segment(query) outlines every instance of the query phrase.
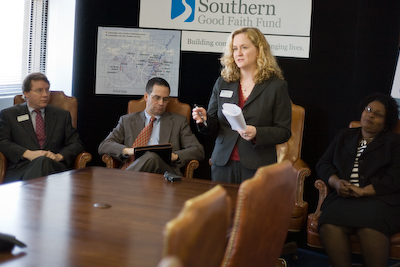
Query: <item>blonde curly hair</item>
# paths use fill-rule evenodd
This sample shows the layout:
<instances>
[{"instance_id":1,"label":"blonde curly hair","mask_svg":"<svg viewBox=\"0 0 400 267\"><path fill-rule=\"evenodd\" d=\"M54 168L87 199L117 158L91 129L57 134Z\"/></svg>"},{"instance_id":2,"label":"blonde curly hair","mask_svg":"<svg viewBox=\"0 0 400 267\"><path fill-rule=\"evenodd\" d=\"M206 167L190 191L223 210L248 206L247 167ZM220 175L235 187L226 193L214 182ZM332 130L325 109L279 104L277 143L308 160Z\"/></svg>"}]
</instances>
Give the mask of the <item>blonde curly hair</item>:
<instances>
[{"instance_id":1,"label":"blonde curly hair","mask_svg":"<svg viewBox=\"0 0 400 267\"><path fill-rule=\"evenodd\" d=\"M257 58L257 65L256 70L254 74L254 82L258 84L274 76L276 76L281 79L284 79L282 70L280 68L274 56L273 56L269 45L261 31L256 28L252 27L246 27L235 30L228 38L226 46L223 55L220 59L221 64L223 68L221 72L221 76L228 82L234 82L240 80L240 70L237 66L234 60L233 53L233 40L235 36L239 34L244 33L257 49L258 53Z\"/></svg>"}]
</instances>

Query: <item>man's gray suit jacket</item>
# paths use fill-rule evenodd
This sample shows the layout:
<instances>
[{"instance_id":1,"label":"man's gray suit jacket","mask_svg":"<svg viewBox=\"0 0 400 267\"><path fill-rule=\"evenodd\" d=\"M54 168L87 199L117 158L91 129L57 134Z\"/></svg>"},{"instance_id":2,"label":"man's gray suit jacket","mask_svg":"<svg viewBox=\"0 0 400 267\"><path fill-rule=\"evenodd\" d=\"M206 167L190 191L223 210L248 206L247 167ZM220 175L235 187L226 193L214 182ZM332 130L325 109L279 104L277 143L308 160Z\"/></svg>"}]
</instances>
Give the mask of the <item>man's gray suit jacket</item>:
<instances>
[{"instance_id":1,"label":"man's gray suit jacket","mask_svg":"<svg viewBox=\"0 0 400 267\"><path fill-rule=\"evenodd\" d=\"M175 162L171 167L179 174L180 172L180 168L186 165L191 159L204 160L204 149L192 132L185 116L173 113L165 112L161 115L160 122L160 131L159 144L168 143L172 143L172 152L177 154L179 157L179 162ZM98 151L100 155L107 154L121 161L125 161L126 157L122 154L122 150L127 147L131 147L136 138L145 126L145 113L143 111L125 115L120 117L118 124L113 130L99 146Z\"/></svg>"}]
</instances>

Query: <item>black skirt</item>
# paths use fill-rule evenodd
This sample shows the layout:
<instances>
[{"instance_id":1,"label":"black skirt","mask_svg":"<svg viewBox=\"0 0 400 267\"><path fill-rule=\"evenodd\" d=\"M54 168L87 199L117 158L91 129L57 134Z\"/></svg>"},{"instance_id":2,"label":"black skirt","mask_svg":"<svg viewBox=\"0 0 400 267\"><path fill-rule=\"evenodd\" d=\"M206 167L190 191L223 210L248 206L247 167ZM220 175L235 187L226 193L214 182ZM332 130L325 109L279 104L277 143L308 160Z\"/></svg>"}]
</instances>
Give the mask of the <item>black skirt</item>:
<instances>
[{"instance_id":1,"label":"black skirt","mask_svg":"<svg viewBox=\"0 0 400 267\"><path fill-rule=\"evenodd\" d=\"M392 206L377 198L371 197L365 197L355 198L357 197L343 198L339 197L335 194L329 194L322 206L322 212L318 224L319 228L323 223L361 228L370 228L378 231L389 237L400 231L400 206Z\"/></svg>"}]
</instances>

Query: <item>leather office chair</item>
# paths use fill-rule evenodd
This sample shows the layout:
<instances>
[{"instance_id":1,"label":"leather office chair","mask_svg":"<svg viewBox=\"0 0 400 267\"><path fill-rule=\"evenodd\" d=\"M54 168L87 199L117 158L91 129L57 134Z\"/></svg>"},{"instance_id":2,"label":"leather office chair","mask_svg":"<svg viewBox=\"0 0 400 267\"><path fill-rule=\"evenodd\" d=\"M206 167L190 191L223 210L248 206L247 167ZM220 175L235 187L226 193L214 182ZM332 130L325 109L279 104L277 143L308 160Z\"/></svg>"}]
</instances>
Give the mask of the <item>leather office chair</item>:
<instances>
[{"instance_id":1,"label":"leather office chair","mask_svg":"<svg viewBox=\"0 0 400 267\"><path fill-rule=\"evenodd\" d=\"M292 213L292 217L289 229L289 232L299 232L303 227L306 222L308 211L308 203L303 199L304 193L304 182L306 177L310 176L311 172L309 167L301 158L301 153L303 138L305 115L305 109L298 105L292 103L292 118L291 127L292 137L286 142L276 146L277 154L277 163L282 162L285 160L289 160L293 165L297 173L297 183L296 196ZM294 242L290 242L285 244L282 250L282 254L292 254L292 258L296 260L297 244Z\"/></svg>"},{"instance_id":2,"label":"leather office chair","mask_svg":"<svg viewBox=\"0 0 400 267\"><path fill-rule=\"evenodd\" d=\"M170 101L167 106L166 110L167 112L176 113L182 115L186 117L188 122L190 123L191 115L191 109L189 105L185 103L180 102L177 97L171 97ZM145 101L143 96L140 100L130 100L128 103L127 114L135 112L139 112L144 110L146 106L146 102ZM189 178L193 178L193 171L199 167L199 160L192 160L185 166L185 170L182 172L184 176ZM118 168L121 162L116 159L105 153L102 157L103 162L105 163L107 168Z\"/></svg>"},{"instance_id":3,"label":"leather office chair","mask_svg":"<svg viewBox=\"0 0 400 267\"><path fill-rule=\"evenodd\" d=\"M322 180L317 179L314 184L319 192L319 197L317 207L315 212L308 215L307 226L307 242L309 246L319 248L324 248L318 232L318 221L320 216L322 212L320 208L324 200L329 192L329 188ZM400 260L400 233L396 233L395 235L391 236L390 241L390 258ZM360 244L356 235L352 235L350 238L352 250L353 253L360 254L361 252ZM349 123L349 128L354 128L361 127L360 121L353 121ZM400 134L400 119L393 132ZM395 266L400 266L399 264Z\"/></svg>"},{"instance_id":4,"label":"leather office chair","mask_svg":"<svg viewBox=\"0 0 400 267\"><path fill-rule=\"evenodd\" d=\"M259 168L253 178L246 180L240 185L237 198L234 220L231 233L226 250L224 260L221 266L225 267L244 266L275 266L277 263L291 222L291 218L296 192L296 186L297 174L290 161L286 160L285 161Z\"/></svg>"},{"instance_id":5,"label":"leather office chair","mask_svg":"<svg viewBox=\"0 0 400 267\"><path fill-rule=\"evenodd\" d=\"M200 267L216 267L220 266L224 255L226 244L226 235L230 221L231 209L231 201L226 191L221 185L217 185L208 191L196 197L186 201L182 210L178 216L166 224L164 231L164 248L163 257L174 256L179 258L183 266Z\"/></svg>"},{"instance_id":6,"label":"leather office chair","mask_svg":"<svg viewBox=\"0 0 400 267\"><path fill-rule=\"evenodd\" d=\"M304 181L306 177L310 176L311 170L307 164L301 159L301 153L303 138L305 115L305 109L298 105L292 103L292 115L291 130L292 134L290 139L284 143L276 146L277 154L277 162L279 163L288 160L292 163L297 173L297 189L295 201L295 205L290 226L289 231L296 232L301 230L306 221L308 210L308 203L303 199L304 193Z\"/></svg>"},{"instance_id":7,"label":"leather office chair","mask_svg":"<svg viewBox=\"0 0 400 267\"><path fill-rule=\"evenodd\" d=\"M71 96L67 96L61 91L50 91L50 97L49 104L66 110L70 112L72 125L75 129L77 126L77 116L78 102L76 98ZM74 169L80 169L86 167L86 164L91 161L92 157L91 153L85 152L81 152L77 157L74 164ZM0 184L3 182L8 164L7 165L7 160L5 156L0 152ZM22 98L22 94L14 96L14 105L23 103L26 101Z\"/></svg>"}]
</instances>

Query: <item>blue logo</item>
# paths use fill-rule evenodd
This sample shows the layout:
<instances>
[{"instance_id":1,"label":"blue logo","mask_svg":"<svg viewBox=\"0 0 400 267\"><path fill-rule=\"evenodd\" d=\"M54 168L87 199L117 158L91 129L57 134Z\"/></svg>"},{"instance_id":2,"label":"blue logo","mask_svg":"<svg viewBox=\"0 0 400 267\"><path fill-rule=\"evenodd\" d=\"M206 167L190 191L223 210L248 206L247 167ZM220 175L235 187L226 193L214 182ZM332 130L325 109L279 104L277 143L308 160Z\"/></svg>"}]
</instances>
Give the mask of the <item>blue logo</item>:
<instances>
[{"instance_id":1,"label":"blue logo","mask_svg":"<svg viewBox=\"0 0 400 267\"><path fill-rule=\"evenodd\" d=\"M172 0L171 15L171 19L173 20L178 18L178 16L181 21L187 22L191 22L194 20L195 8L195 1L197 0Z\"/></svg>"}]
</instances>

